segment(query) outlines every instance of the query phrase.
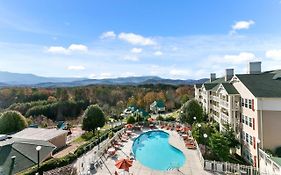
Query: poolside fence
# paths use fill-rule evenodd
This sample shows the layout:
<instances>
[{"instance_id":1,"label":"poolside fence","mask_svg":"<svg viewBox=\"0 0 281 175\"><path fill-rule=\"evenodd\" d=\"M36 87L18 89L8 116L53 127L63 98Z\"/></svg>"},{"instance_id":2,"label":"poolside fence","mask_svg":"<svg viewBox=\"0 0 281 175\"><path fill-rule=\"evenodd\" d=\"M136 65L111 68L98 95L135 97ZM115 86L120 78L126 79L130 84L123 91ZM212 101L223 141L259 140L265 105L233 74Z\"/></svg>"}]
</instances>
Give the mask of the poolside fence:
<instances>
[{"instance_id":1,"label":"poolside fence","mask_svg":"<svg viewBox=\"0 0 281 175\"><path fill-rule=\"evenodd\" d=\"M258 169L252 166L249 166L237 164L226 162L215 161L209 160L205 160L202 155L200 148L198 144L195 139L195 143L197 148L197 153L201 163L205 170L213 172L223 173L228 174L247 175L258 175ZM265 173L264 175L266 175Z\"/></svg>"},{"instance_id":2,"label":"poolside fence","mask_svg":"<svg viewBox=\"0 0 281 175\"><path fill-rule=\"evenodd\" d=\"M119 134L124 133L125 129L126 128L124 128L116 132L112 138L109 138L104 141L100 144L100 149L94 149L81 157L81 158L78 159L76 165L78 175L90 175L90 169L95 168L98 166L100 166L102 164L107 168L105 164L103 164L103 160L104 154L109 147L111 147L111 142L119 137ZM109 172L110 174L112 173L110 172Z\"/></svg>"}]
</instances>

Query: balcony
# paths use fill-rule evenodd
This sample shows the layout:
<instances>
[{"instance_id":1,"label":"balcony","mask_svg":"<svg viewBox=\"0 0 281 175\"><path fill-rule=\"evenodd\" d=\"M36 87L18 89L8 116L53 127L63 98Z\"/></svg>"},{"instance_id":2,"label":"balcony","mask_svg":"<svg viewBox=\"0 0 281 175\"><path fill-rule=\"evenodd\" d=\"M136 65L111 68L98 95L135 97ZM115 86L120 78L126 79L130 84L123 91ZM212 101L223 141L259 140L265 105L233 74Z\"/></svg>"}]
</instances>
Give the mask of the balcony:
<instances>
[{"instance_id":1,"label":"balcony","mask_svg":"<svg viewBox=\"0 0 281 175\"><path fill-rule=\"evenodd\" d=\"M219 117L213 114L213 116L214 120L218 122L219 124L219 119L220 121Z\"/></svg>"},{"instance_id":2,"label":"balcony","mask_svg":"<svg viewBox=\"0 0 281 175\"><path fill-rule=\"evenodd\" d=\"M226 121L229 121L229 116L223 113L221 113L221 118Z\"/></svg>"},{"instance_id":3,"label":"balcony","mask_svg":"<svg viewBox=\"0 0 281 175\"><path fill-rule=\"evenodd\" d=\"M229 102L222 100L220 100L220 105L227 109L229 108Z\"/></svg>"},{"instance_id":4,"label":"balcony","mask_svg":"<svg viewBox=\"0 0 281 175\"><path fill-rule=\"evenodd\" d=\"M211 96L213 100L219 102L219 97L217 96Z\"/></svg>"},{"instance_id":5,"label":"balcony","mask_svg":"<svg viewBox=\"0 0 281 175\"><path fill-rule=\"evenodd\" d=\"M219 112L220 111L219 107L214 105L213 103L212 106L213 110L216 110L214 111Z\"/></svg>"}]
</instances>

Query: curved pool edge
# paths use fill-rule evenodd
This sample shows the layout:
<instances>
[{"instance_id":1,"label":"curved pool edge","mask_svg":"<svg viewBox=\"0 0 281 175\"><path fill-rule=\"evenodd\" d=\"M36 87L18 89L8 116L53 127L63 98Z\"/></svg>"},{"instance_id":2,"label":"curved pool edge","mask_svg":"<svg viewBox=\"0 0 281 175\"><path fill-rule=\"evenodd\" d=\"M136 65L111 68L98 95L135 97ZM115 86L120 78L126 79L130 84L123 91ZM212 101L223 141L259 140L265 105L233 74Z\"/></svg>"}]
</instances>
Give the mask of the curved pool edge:
<instances>
[{"instance_id":1,"label":"curved pool edge","mask_svg":"<svg viewBox=\"0 0 281 175\"><path fill-rule=\"evenodd\" d=\"M182 165L182 166L179 167L179 170L184 168L184 167L187 163L187 159L186 154L185 154L183 149L178 145L173 142L177 142L179 145L180 140L176 140L172 141L173 139L172 140L173 133L166 130L158 129L153 129L155 130L150 130L144 131L141 133L136 137L134 139L131 147L133 148L136 140L143 135L144 135L151 132L162 132L168 135L168 144L172 147L180 152L184 157L184 161ZM136 161L137 161L143 166L153 171L160 172L164 172L169 170L160 170L154 169L150 167L143 165L140 161L136 159L135 154L133 149L131 149L131 153L134 157ZM180 137L176 138L179 139L180 139Z\"/></svg>"},{"instance_id":2,"label":"curved pool edge","mask_svg":"<svg viewBox=\"0 0 281 175\"><path fill-rule=\"evenodd\" d=\"M171 140L172 136L171 138L171 133L167 132L166 130L158 129L153 129L155 130L150 130L143 132L140 134L135 138L134 138L132 146L132 148L134 144L136 139L137 139L143 135L149 132L151 132L160 131L165 133L169 135L168 143L173 147L178 150L182 152L184 154L183 150L179 148L179 145L175 145ZM135 158L135 155L132 149L131 152L134 156Z\"/></svg>"}]
</instances>

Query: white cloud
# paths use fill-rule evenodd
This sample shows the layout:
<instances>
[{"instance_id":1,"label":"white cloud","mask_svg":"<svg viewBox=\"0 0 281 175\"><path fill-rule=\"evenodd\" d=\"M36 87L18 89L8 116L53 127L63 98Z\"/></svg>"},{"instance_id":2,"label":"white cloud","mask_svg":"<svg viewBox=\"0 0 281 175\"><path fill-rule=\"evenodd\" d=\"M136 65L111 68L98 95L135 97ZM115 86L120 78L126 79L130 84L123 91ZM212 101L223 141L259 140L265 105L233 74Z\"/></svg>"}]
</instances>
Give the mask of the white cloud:
<instances>
[{"instance_id":1,"label":"white cloud","mask_svg":"<svg viewBox=\"0 0 281 175\"><path fill-rule=\"evenodd\" d=\"M99 78L103 79L104 78L109 78L113 75L112 74L108 72L104 72L100 74Z\"/></svg>"},{"instance_id":2,"label":"white cloud","mask_svg":"<svg viewBox=\"0 0 281 175\"><path fill-rule=\"evenodd\" d=\"M102 39L115 39L116 37L116 35L114 31L109 31L102 33L100 37Z\"/></svg>"},{"instance_id":3,"label":"white cloud","mask_svg":"<svg viewBox=\"0 0 281 175\"><path fill-rule=\"evenodd\" d=\"M217 63L222 64L220 63L234 64L238 64L247 63L247 62L255 60L256 58L255 54L248 52L242 52L237 55L229 55L229 54L222 56L211 56L209 57L209 61L211 61L213 63Z\"/></svg>"},{"instance_id":4,"label":"white cloud","mask_svg":"<svg viewBox=\"0 0 281 175\"><path fill-rule=\"evenodd\" d=\"M133 61L139 61L139 57L135 55L128 55L123 58L124 60Z\"/></svg>"},{"instance_id":5,"label":"white cloud","mask_svg":"<svg viewBox=\"0 0 281 175\"><path fill-rule=\"evenodd\" d=\"M179 76L180 77L185 76L189 76L191 73L192 72L188 70L178 69L173 69L169 71L169 74L173 76Z\"/></svg>"},{"instance_id":6,"label":"white cloud","mask_svg":"<svg viewBox=\"0 0 281 175\"><path fill-rule=\"evenodd\" d=\"M125 72L121 74L121 77L127 77L136 76L137 74L133 72Z\"/></svg>"},{"instance_id":7,"label":"white cloud","mask_svg":"<svg viewBox=\"0 0 281 175\"><path fill-rule=\"evenodd\" d=\"M67 69L70 70L83 70L86 68L84 66L80 65L76 66L68 66Z\"/></svg>"},{"instance_id":8,"label":"white cloud","mask_svg":"<svg viewBox=\"0 0 281 175\"><path fill-rule=\"evenodd\" d=\"M54 54L68 54L68 50L63 47L59 46L53 46L49 47L47 51Z\"/></svg>"},{"instance_id":9,"label":"white cloud","mask_svg":"<svg viewBox=\"0 0 281 175\"><path fill-rule=\"evenodd\" d=\"M80 44L71 44L68 48L69 51L74 51L83 52L87 52L88 51L88 47L84 45Z\"/></svg>"},{"instance_id":10,"label":"white cloud","mask_svg":"<svg viewBox=\"0 0 281 175\"><path fill-rule=\"evenodd\" d=\"M72 44L67 48L65 48L61 46L50 46L47 50L47 52L54 54L70 54L74 52L86 52L88 51L88 47L84 45L80 44Z\"/></svg>"},{"instance_id":11,"label":"white cloud","mask_svg":"<svg viewBox=\"0 0 281 175\"><path fill-rule=\"evenodd\" d=\"M255 59L256 57L253 53L247 52L242 52L237 55L225 55L224 57L224 61L227 62L235 64L239 64L251 61Z\"/></svg>"},{"instance_id":12,"label":"white cloud","mask_svg":"<svg viewBox=\"0 0 281 175\"><path fill-rule=\"evenodd\" d=\"M241 30L249 29L251 26L255 24L255 21L251 20L247 20L249 21L240 21L236 22L233 26L232 24L232 30L230 32L231 35L236 33L236 31Z\"/></svg>"},{"instance_id":13,"label":"white cloud","mask_svg":"<svg viewBox=\"0 0 281 175\"><path fill-rule=\"evenodd\" d=\"M164 54L160 51L158 51L154 52L155 57L156 56L160 56Z\"/></svg>"},{"instance_id":14,"label":"white cloud","mask_svg":"<svg viewBox=\"0 0 281 175\"><path fill-rule=\"evenodd\" d=\"M96 78L96 74L93 73L89 75L88 78L93 79L94 79Z\"/></svg>"},{"instance_id":15,"label":"white cloud","mask_svg":"<svg viewBox=\"0 0 281 175\"><path fill-rule=\"evenodd\" d=\"M267 58L270 58L276 60L281 60L281 49L279 50L270 50L266 51L265 55L266 55Z\"/></svg>"},{"instance_id":16,"label":"white cloud","mask_svg":"<svg viewBox=\"0 0 281 175\"><path fill-rule=\"evenodd\" d=\"M118 37L119 39L127 42L134 45L141 45L145 46L152 45L156 45L156 42L150 38L147 38L137 34L131 33L125 33L123 32L118 35Z\"/></svg>"},{"instance_id":17,"label":"white cloud","mask_svg":"<svg viewBox=\"0 0 281 175\"><path fill-rule=\"evenodd\" d=\"M254 25L256 23L252 20L247 20L249 21L239 21L235 23L232 27L233 30L237 30L248 29L252 26L250 25Z\"/></svg>"},{"instance_id":18,"label":"white cloud","mask_svg":"<svg viewBox=\"0 0 281 175\"><path fill-rule=\"evenodd\" d=\"M131 51L133 53L141 53L143 49L141 48L132 48Z\"/></svg>"}]
</instances>

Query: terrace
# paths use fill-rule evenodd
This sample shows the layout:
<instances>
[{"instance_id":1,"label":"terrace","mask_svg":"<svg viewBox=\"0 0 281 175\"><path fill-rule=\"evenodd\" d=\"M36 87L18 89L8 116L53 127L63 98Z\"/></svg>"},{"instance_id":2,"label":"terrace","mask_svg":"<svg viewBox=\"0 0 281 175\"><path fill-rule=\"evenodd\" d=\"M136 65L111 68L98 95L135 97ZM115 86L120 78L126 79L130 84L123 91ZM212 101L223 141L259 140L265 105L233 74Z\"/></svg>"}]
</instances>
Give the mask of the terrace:
<instances>
[{"instance_id":1,"label":"terrace","mask_svg":"<svg viewBox=\"0 0 281 175\"><path fill-rule=\"evenodd\" d=\"M147 128L140 131L132 131L127 139L124 140L124 137L119 137L120 134L124 135L128 129L124 129L117 133L113 138L106 140L100 145L100 149L95 148L77 161L75 165L78 171L78 174L91 174L100 175L111 174L115 174L115 170L119 174L124 174L124 170L116 168L115 164L117 160L124 158L128 159L133 158L132 153L132 146L135 138L136 138L142 133L152 130L152 129ZM151 174L156 175L182 174L186 175L195 174L211 174L208 172L204 171L203 167L201 163L196 149L188 149L185 141L183 136L188 136L187 132L183 135L175 130L169 130L172 128L168 127L158 126L157 130L162 130L169 134L169 144L180 150L184 155L186 159L184 165L178 169L174 169L165 171L154 170L145 166L139 161L134 159L132 165L129 169L129 174L127 171L126 174L141 175L147 175ZM112 146L112 140L119 141L115 143L123 145L113 151Z\"/></svg>"}]
</instances>

